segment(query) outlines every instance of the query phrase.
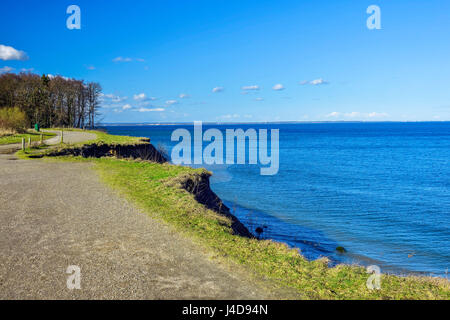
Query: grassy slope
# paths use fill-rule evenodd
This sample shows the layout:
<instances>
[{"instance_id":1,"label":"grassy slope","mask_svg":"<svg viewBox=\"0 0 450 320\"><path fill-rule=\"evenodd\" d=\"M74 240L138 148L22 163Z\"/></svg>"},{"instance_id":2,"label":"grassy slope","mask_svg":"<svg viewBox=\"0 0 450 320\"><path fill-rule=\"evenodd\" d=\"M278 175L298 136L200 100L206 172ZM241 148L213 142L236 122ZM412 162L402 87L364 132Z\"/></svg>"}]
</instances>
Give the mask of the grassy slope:
<instances>
[{"instance_id":1,"label":"grassy slope","mask_svg":"<svg viewBox=\"0 0 450 320\"><path fill-rule=\"evenodd\" d=\"M92 130L72 129L74 128L66 129L64 127L63 131L76 131L83 132L92 133L96 134L97 138L95 140L91 140L80 144L95 144L93 143L102 144L100 143L109 144L123 144L121 145L136 144L142 142L142 140L147 138L137 137L126 136L110 135L103 131L97 130ZM61 128L50 129L53 130L61 130Z\"/></svg>"},{"instance_id":2,"label":"grassy slope","mask_svg":"<svg viewBox=\"0 0 450 320\"><path fill-rule=\"evenodd\" d=\"M307 261L296 250L288 248L286 245L267 240L261 241L231 235L230 221L197 203L191 194L176 186L178 181L187 175L195 174L203 170L164 164L164 165L145 162L121 160L109 158L95 159L65 158L60 159L75 161L92 161L103 180L127 198L133 201L151 216L162 220L174 226L180 231L188 235L210 250L217 259L243 265L257 276L272 280L282 286L287 286L298 290L299 298L312 299L450 299L450 289L448 280L438 279L382 275L381 290L367 290L366 283L369 276L362 267L342 265L329 269L324 261ZM123 139L111 136L103 138L113 143Z\"/></svg>"},{"instance_id":3,"label":"grassy slope","mask_svg":"<svg viewBox=\"0 0 450 320\"><path fill-rule=\"evenodd\" d=\"M53 133L44 132L40 133L33 133L29 132L31 133L20 134L8 135L4 136L0 136L0 145L13 144L21 143L23 137L24 139L25 137L26 143L28 143L28 139L30 136L32 141L39 141L40 139L40 134L43 134L43 139L46 140L56 135Z\"/></svg>"},{"instance_id":4,"label":"grassy slope","mask_svg":"<svg viewBox=\"0 0 450 320\"><path fill-rule=\"evenodd\" d=\"M97 140L91 141L94 143L117 144L134 144L142 142L142 139L146 139L144 138L137 137L123 136L116 136L110 135L102 131L94 131L94 132L97 136Z\"/></svg>"}]
</instances>

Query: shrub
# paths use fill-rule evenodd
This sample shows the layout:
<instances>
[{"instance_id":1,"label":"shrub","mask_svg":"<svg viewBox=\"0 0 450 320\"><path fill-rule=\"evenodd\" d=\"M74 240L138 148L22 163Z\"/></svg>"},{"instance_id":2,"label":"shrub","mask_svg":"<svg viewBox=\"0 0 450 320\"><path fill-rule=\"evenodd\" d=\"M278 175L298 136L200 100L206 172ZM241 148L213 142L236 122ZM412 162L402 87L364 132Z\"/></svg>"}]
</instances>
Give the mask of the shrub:
<instances>
[{"instance_id":1,"label":"shrub","mask_svg":"<svg viewBox=\"0 0 450 320\"><path fill-rule=\"evenodd\" d=\"M28 124L28 120L26 114L17 107L12 108L0 108L0 131L12 133L23 132L27 130Z\"/></svg>"}]
</instances>

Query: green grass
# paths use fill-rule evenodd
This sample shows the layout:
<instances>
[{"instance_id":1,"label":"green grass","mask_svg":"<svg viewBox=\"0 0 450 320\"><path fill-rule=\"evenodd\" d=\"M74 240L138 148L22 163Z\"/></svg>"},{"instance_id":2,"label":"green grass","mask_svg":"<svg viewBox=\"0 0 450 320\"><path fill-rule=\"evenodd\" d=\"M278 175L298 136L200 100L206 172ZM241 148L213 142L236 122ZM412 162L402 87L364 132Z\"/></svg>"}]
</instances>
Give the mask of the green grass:
<instances>
[{"instance_id":1,"label":"green grass","mask_svg":"<svg viewBox=\"0 0 450 320\"><path fill-rule=\"evenodd\" d=\"M130 145L142 143L143 139L148 141L148 138L138 137L111 135L103 131L99 130L86 130L70 128L68 129L55 128L50 130L76 131L81 132L91 133L95 134L98 138L82 143L76 145L91 144L113 144Z\"/></svg>"},{"instance_id":2,"label":"green grass","mask_svg":"<svg viewBox=\"0 0 450 320\"><path fill-rule=\"evenodd\" d=\"M43 134L43 139L45 140L55 136L55 134L53 133L43 132L39 133L35 133L29 132L31 133L17 134L1 136L0 137L0 145L13 144L21 143L23 137L24 138L27 144L29 136L33 142L41 140L40 139L40 135Z\"/></svg>"},{"instance_id":3,"label":"green grass","mask_svg":"<svg viewBox=\"0 0 450 320\"><path fill-rule=\"evenodd\" d=\"M91 131L97 135L97 139L89 142L91 143L95 143L114 144L119 144L123 145L132 144L136 144L141 143L143 140L148 138L135 137L125 136L112 135L105 133L107 132L99 131Z\"/></svg>"},{"instance_id":4,"label":"green grass","mask_svg":"<svg viewBox=\"0 0 450 320\"><path fill-rule=\"evenodd\" d=\"M94 163L97 171L104 181L122 195L135 203L152 217L159 219L173 226L179 231L195 240L209 251L215 259L232 265L239 264L255 276L255 279L266 279L281 287L288 287L297 292L298 298L309 299L450 299L450 286L448 280L439 278L417 277L402 277L390 275L381 275L381 290L368 290L365 284L369 276L363 267L345 265L329 268L325 260L307 261L297 250L288 248L285 244L264 240L249 239L233 235L228 219L206 208L197 202L191 194L179 187L182 180L200 173L205 169L195 169L167 164L159 164L110 158L88 159L69 157L59 157L58 159L68 161L89 161Z\"/></svg>"}]
</instances>

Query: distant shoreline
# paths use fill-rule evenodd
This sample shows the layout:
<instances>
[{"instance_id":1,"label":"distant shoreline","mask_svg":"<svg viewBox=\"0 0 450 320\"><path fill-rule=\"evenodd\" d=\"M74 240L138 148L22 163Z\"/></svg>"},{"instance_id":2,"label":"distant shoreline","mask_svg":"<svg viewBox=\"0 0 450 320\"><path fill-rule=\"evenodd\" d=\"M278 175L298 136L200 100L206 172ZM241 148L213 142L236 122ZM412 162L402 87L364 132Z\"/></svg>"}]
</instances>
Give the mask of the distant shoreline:
<instances>
[{"instance_id":1,"label":"distant shoreline","mask_svg":"<svg viewBox=\"0 0 450 320\"><path fill-rule=\"evenodd\" d=\"M244 125L252 124L256 125L275 124L340 124L338 123L346 124L357 123L366 124L370 124L374 123L378 124L383 123L442 123L449 123L450 125L450 120L445 120L441 121L290 121L268 122L207 122L203 122L204 125L208 125L212 124L217 125L233 125L246 124ZM160 122L151 122L147 123L105 123L100 125L100 127L111 126L165 126L188 125L192 125L193 122L166 122L168 123Z\"/></svg>"}]
</instances>

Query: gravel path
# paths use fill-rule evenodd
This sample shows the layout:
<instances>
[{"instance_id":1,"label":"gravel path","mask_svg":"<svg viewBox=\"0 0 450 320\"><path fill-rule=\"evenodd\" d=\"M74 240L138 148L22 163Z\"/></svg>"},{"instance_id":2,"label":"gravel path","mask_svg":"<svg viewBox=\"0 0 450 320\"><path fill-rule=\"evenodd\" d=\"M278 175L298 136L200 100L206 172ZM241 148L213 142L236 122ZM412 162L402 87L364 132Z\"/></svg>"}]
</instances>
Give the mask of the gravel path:
<instances>
[{"instance_id":1,"label":"gravel path","mask_svg":"<svg viewBox=\"0 0 450 320\"><path fill-rule=\"evenodd\" d=\"M249 281L243 273L230 270L209 259L202 249L167 226L152 219L121 198L101 182L89 163L69 163L34 160L10 160L0 157L0 299L256 299L273 298L269 290ZM78 265L81 269L81 289L69 290L66 285L67 277L66 270L69 265Z\"/></svg>"},{"instance_id":2,"label":"gravel path","mask_svg":"<svg viewBox=\"0 0 450 320\"><path fill-rule=\"evenodd\" d=\"M63 136L64 134L64 142L70 144L78 143L90 140L96 139L96 135L92 133L83 132L77 131L64 131ZM21 144L10 144L8 145L0 145L0 155L9 154L13 153L21 148ZM57 134L57 136L51 138L44 141L46 145L54 145L59 144L61 140L60 136L62 131L52 130L42 130L48 132L52 132Z\"/></svg>"},{"instance_id":3,"label":"gravel path","mask_svg":"<svg viewBox=\"0 0 450 320\"><path fill-rule=\"evenodd\" d=\"M79 131L64 131L63 134L64 143L71 144L73 144L96 139L96 135L92 133L83 132ZM46 144L51 145L59 144L60 143L60 139L61 131L53 130L44 130L47 132L52 132L57 134L58 135L54 137L47 140L46 139Z\"/></svg>"}]
</instances>

